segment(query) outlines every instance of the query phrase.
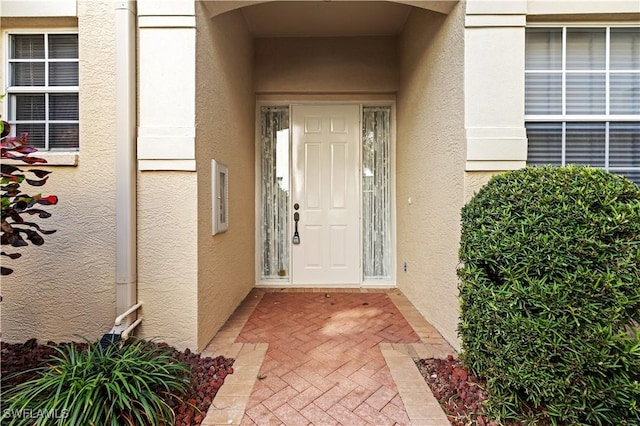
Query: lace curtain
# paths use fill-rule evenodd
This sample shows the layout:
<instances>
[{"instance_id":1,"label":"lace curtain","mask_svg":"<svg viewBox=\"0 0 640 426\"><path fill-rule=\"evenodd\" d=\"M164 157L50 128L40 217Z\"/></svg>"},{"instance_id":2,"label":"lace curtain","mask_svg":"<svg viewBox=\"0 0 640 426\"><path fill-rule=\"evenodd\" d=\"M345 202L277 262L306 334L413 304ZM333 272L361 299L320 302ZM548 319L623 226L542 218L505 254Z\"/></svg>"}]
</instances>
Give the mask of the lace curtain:
<instances>
[{"instance_id":1,"label":"lace curtain","mask_svg":"<svg viewBox=\"0 0 640 426\"><path fill-rule=\"evenodd\" d=\"M262 201L261 210L261 235L263 247L261 254L261 273L263 279L286 279L289 275L289 252L288 221L289 199L289 109L286 105L281 107L262 107L260 116L261 142L261 168L262 172L261 197Z\"/></svg>"},{"instance_id":2,"label":"lace curtain","mask_svg":"<svg viewBox=\"0 0 640 426\"><path fill-rule=\"evenodd\" d=\"M391 278L391 156L390 150L391 120L391 111L389 107L363 107L362 166L362 192L363 270L364 280L386 280Z\"/></svg>"}]
</instances>

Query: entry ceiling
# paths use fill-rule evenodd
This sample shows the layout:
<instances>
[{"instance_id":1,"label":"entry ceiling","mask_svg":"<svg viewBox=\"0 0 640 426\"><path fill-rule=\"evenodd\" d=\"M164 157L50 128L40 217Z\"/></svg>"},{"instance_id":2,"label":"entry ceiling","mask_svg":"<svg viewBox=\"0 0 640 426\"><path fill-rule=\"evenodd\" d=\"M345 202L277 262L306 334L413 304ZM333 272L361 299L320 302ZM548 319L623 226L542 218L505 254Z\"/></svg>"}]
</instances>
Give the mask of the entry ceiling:
<instances>
[{"instance_id":1,"label":"entry ceiling","mask_svg":"<svg viewBox=\"0 0 640 426\"><path fill-rule=\"evenodd\" d=\"M394 35L401 32L412 8L408 5L384 1L274 1L246 7L241 9L250 32L254 37L321 37Z\"/></svg>"}]
</instances>

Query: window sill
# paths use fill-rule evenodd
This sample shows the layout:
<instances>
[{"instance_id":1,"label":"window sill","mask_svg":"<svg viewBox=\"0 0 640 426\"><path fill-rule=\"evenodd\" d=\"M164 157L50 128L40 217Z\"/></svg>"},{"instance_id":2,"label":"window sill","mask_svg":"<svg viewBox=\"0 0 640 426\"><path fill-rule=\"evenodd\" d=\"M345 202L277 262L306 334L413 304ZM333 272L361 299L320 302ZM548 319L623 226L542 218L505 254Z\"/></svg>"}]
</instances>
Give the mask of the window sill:
<instances>
[{"instance_id":1,"label":"window sill","mask_svg":"<svg viewBox=\"0 0 640 426\"><path fill-rule=\"evenodd\" d=\"M79 152L73 152L37 151L33 156L45 159L48 163L37 163L30 166L40 165L45 166L78 166ZM3 159L3 163L15 165L24 165L27 163L17 160Z\"/></svg>"}]
</instances>

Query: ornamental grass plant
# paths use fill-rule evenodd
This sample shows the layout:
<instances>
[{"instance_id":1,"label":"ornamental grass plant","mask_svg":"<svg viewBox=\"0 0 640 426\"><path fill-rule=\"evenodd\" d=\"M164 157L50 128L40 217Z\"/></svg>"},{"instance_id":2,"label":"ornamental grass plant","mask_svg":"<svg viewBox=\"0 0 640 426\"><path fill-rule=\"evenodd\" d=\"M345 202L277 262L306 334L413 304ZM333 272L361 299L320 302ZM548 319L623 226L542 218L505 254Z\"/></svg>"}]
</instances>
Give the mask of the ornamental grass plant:
<instances>
[{"instance_id":1,"label":"ornamental grass plant","mask_svg":"<svg viewBox=\"0 0 640 426\"><path fill-rule=\"evenodd\" d=\"M637 329L640 313L640 187L627 179L602 170L575 166L526 168L494 176L462 210L462 229L460 253L459 286L461 306L459 329L465 365L476 375L485 379L490 395L487 407L495 420L519 420L537 423L584 425L640 425L640 334Z\"/></svg>"},{"instance_id":2,"label":"ornamental grass plant","mask_svg":"<svg viewBox=\"0 0 640 426\"><path fill-rule=\"evenodd\" d=\"M188 366L174 358L166 349L143 340L133 340L120 347L116 343L104 349L98 344L90 343L85 350L72 344L53 347L57 352L46 365L38 369L35 377L3 391L2 424L11 426L42 425L71 426L174 425L174 414L167 402L173 398L180 398L190 385L190 370Z\"/></svg>"}]
</instances>

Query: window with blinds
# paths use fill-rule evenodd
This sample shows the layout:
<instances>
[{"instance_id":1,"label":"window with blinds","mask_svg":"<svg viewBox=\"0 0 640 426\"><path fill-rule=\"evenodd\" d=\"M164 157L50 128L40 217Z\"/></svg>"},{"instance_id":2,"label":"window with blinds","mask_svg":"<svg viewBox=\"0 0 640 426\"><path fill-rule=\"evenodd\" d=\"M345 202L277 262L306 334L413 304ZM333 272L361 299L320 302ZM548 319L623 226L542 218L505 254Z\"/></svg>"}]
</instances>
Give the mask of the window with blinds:
<instances>
[{"instance_id":1,"label":"window with blinds","mask_svg":"<svg viewBox=\"0 0 640 426\"><path fill-rule=\"evenodd\" d=\"M640 184L640 27L573 27L527 28L526 34L525 77L525 116L528 140L528 165L553 165L580 164L603 168L626 176Z\"/></svg>"},{"instance_id":2,"label":"window with blinds","mask_svg":"<svg viewBox=\"0 0 640 426\"><path fill-rule=\"evenodd\" d=\"M14 134L28 133L29 145L44 150L62 150L66 151L77 150L79 146L78 124L79 120L78 89L78 34L40 33L38 34L9 34L8 47L8 86L7 90L8 118Z\"/></svg>"}]
</instances>

